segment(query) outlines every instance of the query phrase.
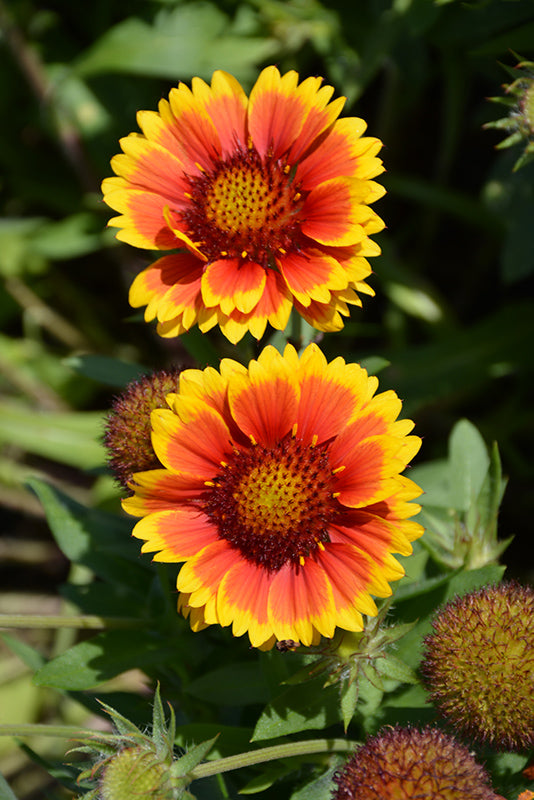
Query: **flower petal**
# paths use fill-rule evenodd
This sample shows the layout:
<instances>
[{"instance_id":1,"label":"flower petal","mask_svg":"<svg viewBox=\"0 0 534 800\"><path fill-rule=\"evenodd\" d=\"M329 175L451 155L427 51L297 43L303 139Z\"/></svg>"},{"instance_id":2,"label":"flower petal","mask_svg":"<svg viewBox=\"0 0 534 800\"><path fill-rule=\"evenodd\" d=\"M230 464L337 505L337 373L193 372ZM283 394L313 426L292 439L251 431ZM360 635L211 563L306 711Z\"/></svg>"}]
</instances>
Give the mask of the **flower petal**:
<instances>
[{"instance_id":1,"label":"flower petal","mask_svg":"<svg viewBox=\"0 0 534 800\"><path fill-rule=\"evenodd\" d=\"M287 564L278 571L273 579L269 596L268 613L274 634L278 640L292 639L307 646L318 643L318 634L332 638L335 628L335 611L332 588L324 570L312 559L307 559L305 565L297 571L292 564Z\"/></svg>"},{"instance_id":2,"label":"flower petal","mask_svg":"<svg viewBox=\"0 0 534 800\"><path fill-rule=\"evenodd\" d=\"M381 160L373 157L382 145L378 139L372 139L372 146L368 137L361 139L361 134L366 130L366 123L360 118L345 118L336 121L326 137L298 164L294 180L307 191L320 184L331 179L345 176L363 179L374 177L384 170Z\"/></svg>"},{"instance_id":3,"label":"flower petal","mask_svg":"<svg viewBox=\"0 0 534 800\"><path fill-rule=\"evenodd\" d=\"M134 280L130 288L129 301L134 308L146 305L145 318L148 322L156 316L164 322L169 317L170 309L174 309L176 313L181 313L185 307L193 303L200 290L200 278L202 271L202 262L189 253L165 256L155 262L138 275Z\"/></svg>"},{"instance_id":4,"label":"flower petal","mask_svg":"<svg viewBox=\"0 0 534 800\"><path fill-rule=\"evenodd\" d=\"M280 270L289 289L296 299L305 306L309 306L312 300L328 304L331 296L331 290L345 289L348 284L347 275L337 260L318 251L311 249L303 254L289 253L277 259Z\"/></svg>"},{"instance_id":5,"label":"flower petal","mask_svg":"<svg viewBox=\"0 0 534 800\"><path fill-rule=\"evenodd\" d=\"M218 541L218 532L203 512L182 506L178 508L165 510L150 514L138 522L132 533L135 537L146 540L141 552L152 552L159 551L154 558L155 561L176 563L195 556L198 552L214 542Z\"/></svg>"},{"instance_id":6,"label":"flower petal","mask_svg":"<svg viewBox=\"0 0 534 800\"><path fill-rule=\"evenodd\" d=\"M362 184L356 180L342 177L329 180L313 188L306 199L301 213L302 217L301 229L303 233L321 244L335 246L345 246L355 244L364 237L363 222L370 218L371 213L367 206L359 206L365 195L365 190Z\"/></svg>"},{"instance_id":7,"label":"flower petal","mask_svg":"<svg viewBox=\"0 0 534 800\"><path fill-rule=\"evenodd\" d=\"M262 352L257 361L250 362L248 374L235 376L228 390L229 405L232 416L242 432L253 442L271 448L291 430L296 421L298 406L298 389L284 360L274 347L268 346Z\"/></svg>"},{"instance_id":8,"label":"flower petal","mask_svg":"<svg viewBox=\"0 0 534 800\"><path fill-rule=\"evenodd\" d=\"M172 509L185 501L198 498L205 489L203 481L193 480L189 477L171 473L166 469L152 469L152 470L134 473L134 483L132 487L136 490L133 496L123 499L122 504L125 511L134 516L142 516L156 511Z\"/></svg>"},{"instance_id":9,"label":"flower petal","mask_svg":"<svg viewBox=\"0 0 534 800\"><path fill-rule=\"evenodd\" d=\"M220 463L231 450L231 437L227 426L219 414L212 408L194 399L175 395L176 401L173 410L157 409L151 413L153 431L152 442L157 456L163 465L172 471L205 480L212 478L220 468Z\"/></svg>"},{"instance_id":10,"label":"flower petal","mask_svg":"<svg viewBox=\"0 0 534 800\"><path fill-rule=\"evenodd\" d=\"M301 356L298 373L300 392L297 433L304 441L311 441L315 436L320 444L342 431L353 417L366 396L368 379L366 371L358 365L347 365L341 357L328 364L317 346L309 346Z\"/></svg>"},{"instance_id":11,"label":"flower petal","mask_svg":"<svg viewBox=\"0 0 534 800\"><path fill-rule=\"evenodd\" d=\"M238 81L230 74L221 70L216 70L213 75L210 87L199 78L193 78L192 85L193 94L199 99L216 126L221 145L222 157L234 154L237 147L246 145L245 123L247 103L247 97Z\"/></svg>"},{"instance_id":12,"label":"flower petal","mask_svg":"<svg viewBox=\"0 0 534 800\"><path fill-rule=\"evenodd\" d=\"M224 314L229 314L236 309L244 313L250 313L258 303L262 295L266 280L265 270L259 265L250 261L243 261L236 259L221 259L208 265L202 277L202 296L206 306L219 306Z\"/></svg>"},{"instance_id":13,"label":"flower petal","mask_svg":"<svg viewBox=\"0 0 534 800\"><path fill-rule=\"evenodd\" d=\"M232 628L234 636L240 636L248 632L252 647L262 647L273 635L272 627L268 617L268 596L275 575L242 559L232 567L221 581L218 592L217 603L217 611L221 626L233 624Z\"/></svg>"}]
</instances>

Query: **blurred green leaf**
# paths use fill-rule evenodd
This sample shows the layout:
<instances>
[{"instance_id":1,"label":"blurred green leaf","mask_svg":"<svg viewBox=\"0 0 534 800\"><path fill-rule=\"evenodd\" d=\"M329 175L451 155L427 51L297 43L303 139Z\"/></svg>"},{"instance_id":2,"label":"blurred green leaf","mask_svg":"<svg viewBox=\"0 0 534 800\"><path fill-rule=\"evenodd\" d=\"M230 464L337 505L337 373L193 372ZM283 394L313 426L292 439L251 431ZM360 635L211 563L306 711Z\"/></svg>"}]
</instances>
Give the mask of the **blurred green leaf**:
<instances>
[{"instance_id":1,"label":"blurred green leaf","mask_svg":"<svg viewBox=\"0 0 534 800\"><path fill-rule=\"evenodd\" d=\"M150 370L139 365L106 356L88 354L67 357L63 362L67 367L82 375L100 383L122 388Z\"/></svg>"},{"instance_id":2,"label":"blurred green leaf","mask_svg":"<svg viewBox=\"0 0 534 800\"><path fill-rule=\"evenodd\" d=\"M43 271L46 267L43 257L32 251L30 245L33 235L42 227L45 221L42 217L12 218L0 219L0 273L6 277L18 276L26 272L30 273L38 273Z\"/></svg>"},{"instance_id":3,"label":"blurred green leaf","mask_svg":"<svg viewBox=\"0 0 534 800\"><path fill-rule=\"evenodd\" d=\"M7 782L0 772L0 800L18 800L18 799L7 783Z\"/></svg>"},{"instance_id":4,"label":"blurred green leaf","mask_svg":"<svg viewBox=\"0 0 534 800\"><path fill-rule=\"evenodd\" d=\"M381 378L381 387L390 386L404 399L404 413L411 415L418 408L438 401L442 404L480 389L488 384L494 370L499 367L500 375L520 371L525 374L534 371L530 342L534 339L534 304L525 300L504 308L465 329L452 332L443 340L417 346L411 346L388 356L392 366L383 371Z\"/></svg>"},{"instance_id":5,"label":"blurred green leaf","mask_svg":"<svg viewBox=\"0 0 534 800\"><path fill-rule=\"evenodd\" d=\"M123 72L161 77L175 80L197 75L208 79L215 69L225 69L238 77L247 78L251 76L251 68L274 54L279 49L274 39L236 35L228 18L217 6L206 2L198 2L161 10L152 25L133 17L125 20L109 30L85 53L78 60L76 66L77 73L82 76L111 72Z\"/></svg>"},{"instance_id":6,"label":"blurred green leaf","mask_svg":"<svg viewBox=\"0 0 534 800\"><path fill-rule=\"evenodd\" d=\"M33 671L37 670L44 664L45 660L38 650L22 640L7 633L2 633L1 637L4 642L10 649L14 653L20 658L23 663Z\"/></svg>"},{"instance_id":7,"label":"blurred green leaf","mask_svg":"<svg viewBox=\"0 0 534 800\"><path fill-rule=\"evenodd\" d=\"M98 576L118 585L124 585L135 592L138 600L137 606L131 608L130 613L143 615L153 576L151 566L141 559L139 544L131 538L131 523L126 519L94 509L87 508L76 502L60 491L37 479L32 479L29 484L39 498L45 510L50 528L58 545L64 554L72 561L87 566Z\"/></svg>"},{"instance_id":8,"label":"blurred green leaf","mask_svg":"<svg viewBox=\"0 0 534 800\"><path fill-rule=\"evenodd\" d=\"M156 634L140 629L135 630L102 632L93 638L75 645L43 666L34 677L34 682L40 686L47 686L64 690L84 690L89 689L128 670L161 666L166 663L172 664L173 659L185 657L185 643L177 640L167 642Z\"/></svg>"},{"instance_id":9,"label":"blurred green leaf","mask_svg":"<svg viewBox=\"0 0 534 800\"><path fill-rule=\"evenodd\" d=\"M79 213L65 218L59 221L50 221L40 226L32 238L31 243L32 249L44 258L54 260L63 260L77 257L93 252L102 247L102 232L98 228L95 232L95 217L89 213Z\"/></svg>"},{"instance_id":10,"label":"blurred green leaf","mask_svg":"<svg viewBox=\"0 0 534 800\"><path fill-rule=\"evenodd\" d=\"M266 703L270 696L269 688L258 663L252 662L239 663L235 662L230 665L208 672L195 680L186 687L187 693L207 702L237 707L257 703Z\"/></svg>"},{"instance_id":11,"label":"blurred green leaf","mask_svg":"<svg viewBox=\"0 0 534 800\"><path fill-rule=\"evenodd\" d=\"M37 410L21 403L0 399L0 442L17 446L28 452L79 468L88 469L100 466L105 462L105 452L101 441L103 430L103 416L97 412L52 412Z\"/></svg>"},{"instance_id":12,"label":"blurred green leaf","mask_svg":"<svg viewBox=\"0 0 534 800\"><path fill-rule=\"evenodd\" d=\"M483 484L489 464L489 459L485 442L474 425L465 419L459 421L453 428L449 442L450 483L451 489L450 506L460 511L467 511L474 502Z\"/></svg>"},{"instance_id":13,"label":"blurred green leaf","mask_svg":"<svg viewBox=\"0 0 534 800\"><path fill-rule=\"evenodd\" d=\"M424 492L416 501L423 506L429 506L447 508L451 508L450 469L449 461L446 459L441 459L430 462L419 464L411 469L410 478L422 488Z\"/></svg>"},{"instance_id":14,"label":"blurred green leaf","mask_svg":"<svg viewBox=\"0 0 534 800\"><path fill-rule=\"evenodd\" d=\"M67 118L85 137L92 137L102 132L108 128L111 122L111 116L84 81L74 74L70 66L63 64L51 64L46 67L47 77L50 82L53 95L53 102L56 112Z\"/></svg>"},{"instance_id":15,"label":"blurred green leaf","mask_svg":"<svg viewBox=\"0 0 534 800\"><path fill-rule=\"evenodd\" d=\"M529 276L534 270L534 233L531 223L534 213L534 164L525 165L521 170L513 171L514 160L518 153L505 153L496 163L491 175L484 188L484 199L486 204L501 221L505 228L505 239L500 258L502 279L507 283L513 283Z\"/></svg>"}]
</instances>

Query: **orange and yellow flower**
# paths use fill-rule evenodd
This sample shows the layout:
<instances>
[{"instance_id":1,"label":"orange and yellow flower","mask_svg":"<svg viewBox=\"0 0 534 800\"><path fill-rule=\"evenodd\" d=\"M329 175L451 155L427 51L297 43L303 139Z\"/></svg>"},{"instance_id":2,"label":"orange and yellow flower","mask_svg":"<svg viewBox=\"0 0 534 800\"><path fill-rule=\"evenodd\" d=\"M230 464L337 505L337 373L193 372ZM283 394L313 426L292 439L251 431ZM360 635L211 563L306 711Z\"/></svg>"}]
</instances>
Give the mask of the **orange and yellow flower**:
<instances>
[{"instance_id":1,"label":"orange and yellow flower","mask_svg":"<svg viewBox=\"0 0 534 800\"><path fill-rule=\"evenodd\" d=\"M363 630L362 614L377 614L372 595L383 597L392 593L388 582L402 578L403 569L391 553L411 554L411 541L422 535L422 526L409 519L420 507L409 502L422 492L416 484L400 474L420 446L420 439L410 434L414 423L397 419L402 405L393 390L375 394L379 382L357 364L347 364L340 356L329 363L314 343L300 354L289 344L282 355L270 345L247 368L230 359L222 359L220 369L186 370L180 374L179 392L167 396L169 408L152 411L153 446L163 468L134 474L134 495L122 502L127 513L142 517L133 532L158 562L185 562L178 575L179 607L196 631L212 624L231 627L236 637L248 633L252 646L268 649L277 641L290 640L307 645L318 643L321 636L332 637L337 626L350 631Z\"/></svg>"},{"instance_id":2,"label":"orange and yellow flower","mask_svg":"<svg viewBox=\"0 0 534 800\"><path fill-rule=\"evenodd\" d=\"M384 188L372 180L384 170L377 154L382 144L377 138L363 136L367 124L360 118L338 118L345 98L330 101L334 89L313 76L301 82L293 70L282 76L274 66L263 69L248 98L233 76L216 70L210 85L195 77L191 89L182 83L160 102L158 112L140 111L137 120L143 134L132 133L120 141L123 153L114 157L111 164L116 176L103 181L104 200L120 214L108 223L120 229L116 237L137 247L160 250L179 250L162 257L137 276L130 289L130 304L135 307L146 306L145 320L158 319L158 333L166 338L179 335L197 323L203 332L217 325L231 342L238 342L248 330L259 339L268 324L284 330L293 306L313 326L324 331L340 330L351 305L361 306L359 293L374 294L365 281L371 271L367 258L381 252L369 236L385 226L369 205L384 194Z\"/></svg>"}]
</instances>

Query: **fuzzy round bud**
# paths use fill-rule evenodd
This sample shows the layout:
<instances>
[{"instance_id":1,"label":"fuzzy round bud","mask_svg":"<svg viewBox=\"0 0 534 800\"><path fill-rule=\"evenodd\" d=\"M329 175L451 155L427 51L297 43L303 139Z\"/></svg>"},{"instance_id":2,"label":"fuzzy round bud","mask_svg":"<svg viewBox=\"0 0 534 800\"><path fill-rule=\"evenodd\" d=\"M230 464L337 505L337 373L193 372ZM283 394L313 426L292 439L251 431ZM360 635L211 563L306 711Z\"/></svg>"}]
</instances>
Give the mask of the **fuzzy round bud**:
<instances>
[{"instance_id":1,"label":"fuzzy round bud","mask_svg":"<svg viewBox=\"0 0 534 800\"><path fill-rule=\"evenodd\" d=\"M180 368L172 370L162 370L143 376L129 385L123 393L115 398L105 426L104 444L108 452L108 464L119 484L126 489L131 481L133 473L157 468L161 466L154 452L151 441L151 425L150 414L154 409L167 407L166 396L170 393L178 391Z\"/></svg>"},{"instance_id":2,"label":"fuzzy round bud","mask_svg":"<svg viewBox=\"0 0 534 800\"><path fill-rule=\"evenodd\" d=\"M171 800L173 795L168 776L168 765L158 760L155 754L149 750L139 747L130 747L119 752L109 760L100 780L100 795L103 800Z\"/></svg>"},{"instance_id":3,"label":"fuzzy round bud","mask_svg":"<svg viewBox=\"0 0 534 800\"><path fill-rule=\"evenodd\" d=\"M333 780L337 786L333 794L333 800L435 800L497 800L499 796L493 792L486 772L474 759L465 746L438 729L429 726L420 730L409 727L397 727L384 729L358 749L341 770L335 774Z\"/></svg>"},{"instance_id":4,"label":"fuzzy round bud","mask_svg":"<svg viewBox=\"0 0 534 800\"><path fill-rule=\"evenodd\" d=\"M433 621L434 632L425 638L425 649L421 669L433 702L443 715L459 732L484 742L499 750L513 750L529 748L534 745L534 705L532 701L534 689L534 589L513 582L507 582L483 588L456 599L444 606Z\"/></svg>"}]
</instances>

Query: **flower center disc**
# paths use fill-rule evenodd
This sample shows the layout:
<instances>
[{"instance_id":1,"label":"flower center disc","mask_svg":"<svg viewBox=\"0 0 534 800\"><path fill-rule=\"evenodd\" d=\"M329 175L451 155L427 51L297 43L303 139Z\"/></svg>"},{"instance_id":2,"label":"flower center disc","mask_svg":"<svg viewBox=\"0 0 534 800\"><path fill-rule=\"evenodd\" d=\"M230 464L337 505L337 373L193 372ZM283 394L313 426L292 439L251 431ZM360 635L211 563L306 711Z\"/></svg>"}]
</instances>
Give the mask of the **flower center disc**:
<instances>
[{"instance_id":1,"label":"flower center disc","mask_svg":"<svg viewBox=\"0 0 534 800\"><path fill-rule=\"evenodd\" d=\"M303 203L303 197L291 181L289 167L274 159L261 159L255 150L241 152L228 161L219 163L213 172L189 179L191 200L190 207L181 214L189 229L189 234L211 260L228 257L246 257L267 268L271 256L278 250L286 251L295 246L295 238L300 234L297 217Z\"/></svg>"},{"instance_id":2,"label":"flower center disc","mask_svg":"<svg viewBox=\"0 0 534 800\"><path fill-rule=\"evenodd\" d=\"M220 475L214 481L214 486L205 502L205 511L217 526L220 535L238 549L247 560L271 570L278 570L288 561L297 564L328 540L328 526L336 512L336 502L332 496L333 478L326 451L321 447L311 447L294 438L286 438L273 449L256 446L250 451L238 452Z\"/></svg>"}]
</instances>

